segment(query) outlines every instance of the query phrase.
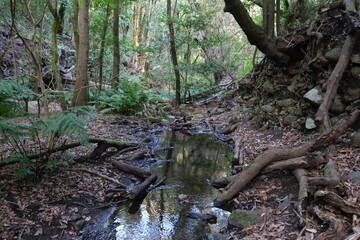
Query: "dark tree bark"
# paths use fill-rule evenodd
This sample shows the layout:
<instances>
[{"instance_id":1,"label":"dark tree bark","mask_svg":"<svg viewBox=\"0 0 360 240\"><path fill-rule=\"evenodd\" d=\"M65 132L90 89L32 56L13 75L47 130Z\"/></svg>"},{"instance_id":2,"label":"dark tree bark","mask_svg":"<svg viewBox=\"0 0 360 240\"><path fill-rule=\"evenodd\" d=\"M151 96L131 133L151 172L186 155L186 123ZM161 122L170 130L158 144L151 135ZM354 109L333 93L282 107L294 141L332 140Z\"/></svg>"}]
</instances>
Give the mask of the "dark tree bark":
<instances>
[{"instance_id":1,"label":"dark tree bark","mask_svg":"<svg viewBox=\"0 0 360 240\"><path fill-rule=\"evenodd\" d=\"M101 43L99 57L99 91L101 91L103 86L103 63L105 48L105 40L107 32L109 21L108 21L110 13L110 7L108 4L106 7L106 16L104 20L103 26L101 34Z\"/></svg>"},{"instance_id":2,"label":"dark tree bark","mask_svg":"<svg viewBox=\"0 0 360 240\"><path fill-rule=\"evenodd\" d=\"M173 20L171 12L171 0L167 0L167 9L168 23L169 33L170 49L171 57L174 70L175 74L175 91L176 96L175 105L178 106L180 105L180 73L177 67L178 65L177 54L175 42L175 36L174 29Z\"/></svg>"},{"instance_id":3,"label":"dark tree bark","mask_svg":"<svg viewBox=\"0 0 360 240\"><path fill-rule=\"evenodd\" d=\"M119 36L119 8L120 0L115 0L114 9L114 13L113 32L113 71L111 84L111 88L113 89L117 89L119 82L120 61L120 55Z\"/></svg>"},{"instance_id":4,"label":"dark tree bark","mask_svg":"<svg viewBox=\"0 0 360 240\"><path fill-rule=\"evenodd\" d=\"M282 64L288 64L291 59L287 54L278 50L276 44L276 39L272 38L268 38L264 32L261 27L254 23L242 2L239 0L225 0L225 6L224 11L232 14L246 35L250 43L254 45L267 56L272 59Z\"/></svg>"}]
</instances>

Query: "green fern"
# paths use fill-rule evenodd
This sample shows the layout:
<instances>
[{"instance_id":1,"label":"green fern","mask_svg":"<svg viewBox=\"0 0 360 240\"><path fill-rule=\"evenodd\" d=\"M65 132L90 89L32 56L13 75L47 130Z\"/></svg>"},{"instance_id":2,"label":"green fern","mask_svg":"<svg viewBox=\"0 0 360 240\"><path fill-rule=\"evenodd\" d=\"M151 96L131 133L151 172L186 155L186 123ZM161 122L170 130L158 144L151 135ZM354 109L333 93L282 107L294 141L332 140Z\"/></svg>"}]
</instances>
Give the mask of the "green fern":
<instances>
[{"instance_id":1,"label":"green fern","mask_svg":"<svg viewBox=\"0 0 360 240\"><path fill-rule=\"evenodd\" d=\"M22 137L26 136L26 132L22 130L22 128L17 124L15 124L7 120L3 119L0 118L0 135L1 139L8 141L19 141Z\"/></svg>"},{"instance_id":2,"label":"green fern","mask_svg":"<svg viewBox=\"0 0 360 240\"><path fill-rule=\"evenodd\" d=\"M15 172L13 176L15 180L20 181L18 180L22 180L35 176L35 172L29 167L25 167Z\"/></svg>"},{"instance_id":3,"label":"green fern","mask_svg":"<svg viewBox=\"0 0 360 240\"><path fill-rule=\"evenodd\" d=\"M55 136L72 136L76 138L82 144L87 144L89 141L89 139L86 128L86 122L81 118L73 113L70 113L66 114L62 114L53 119L49 119L43 123L47 125L44 130L44 133L50 133L54 135Z\"/></svg>"},{"instance_id":4,"label":"green fern","mask_svg":"<svg viewBox=\"0 0 360 240\"><path fill-rule=\"evenodd\" d=\"M50 169L54 167L62 165L66 165L66 162L65 162L61 160L50 160L41 165L41 168L44 169Z\"/></svg>"},{"instance_id":5,"label":"green fern","mask_svg":"<svg viewBox=\"0 0 360 240\"><path fill-rule=\"evenodd\" d=\"M5 163L20 163L25 165L29 164L29 160L26 156L20 155L12 155L8 157L7 157L2 161Z\"/></svg>"},{"instance_id":6,"label":"green fern","mask_svg":"<svg viewBox=\"0 0 360 240\"><path fill-rule=\"evenodd\" d=\"M14 81L10 80L4 80L0 81L0 99L10 99L19 100L24 98L25 97L33 96L37 95L36 93L29 88L18 83Z\"/></svg>"}]
</instances>

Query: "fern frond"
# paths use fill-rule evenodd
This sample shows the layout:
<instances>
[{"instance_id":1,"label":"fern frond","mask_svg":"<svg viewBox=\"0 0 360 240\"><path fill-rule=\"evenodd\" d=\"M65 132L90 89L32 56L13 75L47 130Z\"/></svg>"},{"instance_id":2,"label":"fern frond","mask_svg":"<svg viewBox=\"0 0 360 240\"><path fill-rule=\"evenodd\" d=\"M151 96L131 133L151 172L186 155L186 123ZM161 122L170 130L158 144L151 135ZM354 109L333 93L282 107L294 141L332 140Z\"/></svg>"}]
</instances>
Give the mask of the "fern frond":
<instances>
[{"instance_id":1,"label":"fern frond","mask_svg":"<svg viewBox=\"0 0 360 240\"><path fill-rule=\"evenodd\" d=\"M5 158L3 161L5 164L12 163L18 163L25 164L29 163L29 159L25 156L21 155L12 155L10 156Z\"/></svg>"},{"instance_id":2,"label":"fern frond","mask_svg":"<svg viewBox=\"0 0 360 240\"><path fill-rule=\"evenodd\" d=\"M15 124L7 120L3 119L0 118L0 137L4 139L5 140L13 140L17 141L21 139L24 136L26 136L26 132L20 129L22 128L17 124Z\"/></svg>"},{"instance_id":3,"label":"fern frond","mask_svg":"<svg viewBox=\"0 0 360 240\"><path fill-rule=\"evenodd\" d=\"M13 178L14 176L15 180L22 180L26 178L28 178L35 175L34 171L30 168L21 168L21 169L16 172L15 171Z\"/></svg>"},{"instance_id":4,"label":"fern frond","mask_svg":"<svg viewBox=\"0 0 360 240\"><path fill-rule=\"evenodd\" d=\"M41 165L41 168L44 169L50 169L54 167L62 165L66 165L66 162L65 162L61 160L50 160Z\"/></svg>"},{"instance_id":5,"label":"fern frond","mask_svg":"<svg viewBox=\"0 0 360 240\"><path fill-rule=\"evenodd\" d=\"M29 88L20 84L15 81L9 80L3 80L1 81L0 82L0 99L8 99L6 98L15 99L21 99L24 97L34 96L37 95L36 93Z\"/></svg>"},{"instance_id":6,"label":"fern frond","mask_svg":"<svg viewBox=\"0 0 360 240\"><path fill-rule=\"evenodd\" d=\"M73 113L68 113L70 114L62 114L53 119L49 119L47 122L47 126L44 130L45 133L50 133L54 135L61 136L63 135L68 136L72 136L76 138L80 141L81 144L87 144L89 141L89 139L86 128L86 122L82 119Z\"/></svg>"}]
</instances>

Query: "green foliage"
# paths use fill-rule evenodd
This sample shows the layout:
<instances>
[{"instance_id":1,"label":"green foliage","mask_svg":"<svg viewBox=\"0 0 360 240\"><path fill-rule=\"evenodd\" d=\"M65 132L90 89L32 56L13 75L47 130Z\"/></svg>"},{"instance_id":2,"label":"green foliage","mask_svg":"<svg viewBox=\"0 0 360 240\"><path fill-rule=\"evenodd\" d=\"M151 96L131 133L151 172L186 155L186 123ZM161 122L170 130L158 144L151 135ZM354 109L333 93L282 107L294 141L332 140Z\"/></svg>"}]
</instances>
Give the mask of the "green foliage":
<instances>
[{"instance_id":1,"label":"green foliage","mask_svg":"<svg viewBox=\"0 0 360 240\"><path fill-rule=\"evenodd\" d=\"M53 148L60 146L69 138L75 139L82 144L87 144L89 140L87 132L85 119L81 113L85 111L85 107L81 107L63 112L56 115L49 119L38 119L28 124L22 124L13 122L6 119L0 119L0 140L10 145L14 154L3 159L4 164L17 163L20 165L20 169L14 173L14 178L18 180L30 177L34 179L39 179L44 171L53 167L64 164L62 161L50 159L51 155L49 151Z\"/></svg>"},{"instance_id":2,"label":"green foliage","mask_svg":"<svg viewBox=\"0 0 360 240\"><path fill-rule=\"evenodd\" d=\"M8 80L1 80L0 83L0 117L10 117L19 115L21 113L19 105L22 100L26 98L31 98L37 96L37 94L30 89L23 85L22 85L11 79L6 79Z\"/></svg>"},{"instance_id":3,"label":"green foliage","mask_svg":"<svg viewBox=\"0 0 360 240\"><path fill-rule=\"evenodd\" d=\"M113 90L108 90L101 92L98 102L98 107L104 111L102 112L115 112L123 114L135 114L142 111L143 105L147 100L148 98L144 91L143 91L138 83L134 82L125 81L121 81L120 84L121 91Z\"/></svg>"}]
</instances>

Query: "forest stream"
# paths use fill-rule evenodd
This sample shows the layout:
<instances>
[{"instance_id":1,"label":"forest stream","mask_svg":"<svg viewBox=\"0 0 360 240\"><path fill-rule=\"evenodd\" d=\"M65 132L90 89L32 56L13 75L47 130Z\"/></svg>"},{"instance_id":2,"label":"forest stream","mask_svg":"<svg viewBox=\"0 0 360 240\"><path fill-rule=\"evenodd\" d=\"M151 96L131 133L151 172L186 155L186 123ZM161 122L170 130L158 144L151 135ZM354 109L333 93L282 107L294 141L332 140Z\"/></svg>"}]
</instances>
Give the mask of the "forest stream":
<instances>
[{"instance_id":1,"label":"forest stream","mask_svg":"<svg viewBox=\"0 0 360 240\"><path fill-rule=\"evenodd\" d=\"M200 239L207 234L217 233L226 228L229 212L212 207L212 201L219 192L206 183L214 174L218 177L225 174L230 168L230 160L231 152L228 146L213 139L212 135L205 133L200 133L189 136L179 132L168 131L161 134L155 144L155 154L160 160L151 168L151 172L157 175L159 180L166 176L166 182L152 191L143 199L133 202L128 202L117 209L113 208L107 212L108 219L103 216L97 222L97 226L89 226L84 236L86 239L111 238L116 234L116 239ZM217 216L217 222L213 224L189 217L189 213L211 214ZM107 220L113 223L106 223Z\"/></svg>"}]
</instances>

